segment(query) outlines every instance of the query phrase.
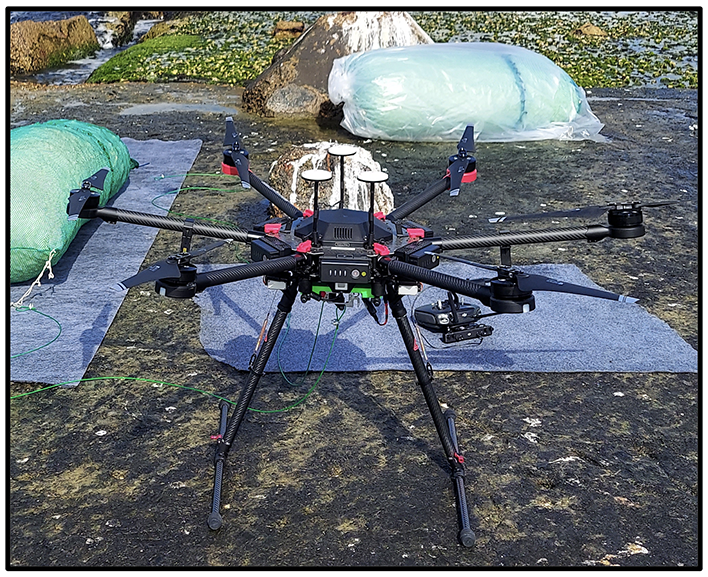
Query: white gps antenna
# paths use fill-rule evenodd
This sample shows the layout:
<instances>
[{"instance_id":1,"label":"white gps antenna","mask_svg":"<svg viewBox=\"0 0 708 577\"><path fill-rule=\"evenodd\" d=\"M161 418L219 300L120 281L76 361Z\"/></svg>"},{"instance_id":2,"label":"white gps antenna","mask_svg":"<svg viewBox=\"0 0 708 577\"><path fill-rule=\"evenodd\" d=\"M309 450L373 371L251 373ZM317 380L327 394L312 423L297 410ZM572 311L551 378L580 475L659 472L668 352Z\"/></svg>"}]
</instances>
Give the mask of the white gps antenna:
<instances>
[{"instance_id":1,"label":"white gps antenna","mask_svg":"<svg viewBox=\"0 0 708 577\"><path fill-rule=\"evenodd\" d=\"M319 216L319 206L318 195L319 183L327 181L331 179L333 175L330 171L316 169L301 172L301 177L308 182L314 182L314 188L313 210L312 231L312 244L315 246L319 246L319 235L317 231L317 227Z\"/></svg>"},{"instance_id":2,"label":"white gps antenna","mask_svg":"<svg viewBox=\"0 0 708 577\"><path fill-rule=\"evenodd\" d=\"M380 171L367 171L361 173L357 176L358 180L370 184L370 196L369 219L369 232L367 240L367 248L373 248L374 238L374 224L375 220L374 213L374 206L375 188L376 184L385 182L388 178L388 174Z\"/></svg>"},{"instance_id":3,"label":"white gps antenna","mask_svg":"<svg viewBox=\"0 0 708 577\"><path fill-rule=\"evenodd\" d=\"M336 144L328 149L328 153L332 156L336 156L340 157L340 202L339 209L344 208L344 160L346 156L351 156L357 154L357 148L353 146L344 144Z\"/></svg>"}]
</instances>

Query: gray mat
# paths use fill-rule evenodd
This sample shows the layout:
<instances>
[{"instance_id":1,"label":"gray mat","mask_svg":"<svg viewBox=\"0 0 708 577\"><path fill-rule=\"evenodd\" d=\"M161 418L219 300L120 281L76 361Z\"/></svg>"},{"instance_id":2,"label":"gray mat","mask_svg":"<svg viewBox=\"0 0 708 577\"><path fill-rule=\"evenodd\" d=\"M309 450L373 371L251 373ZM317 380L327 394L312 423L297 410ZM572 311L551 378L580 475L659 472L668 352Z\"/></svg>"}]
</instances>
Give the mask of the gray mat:
<instances>
[{"instance_id":1,"label":"gray mat","mask_svg":"<svg viewBox=\"0 0 708 577\"><path fill-rule=\"evenodd\" d=\"M697 372L697 352L664 322L642 309L640 305L550 292L536 292L536 310L526 314L493 316L481 322L494 327L494 333L479 344L444 345L435 334L423 331L428 343L426 351L434 370L451 370L554 372ZM269 310L274 312L281 293L266 289L260 278L209 288L195 298L202 310L200 340L211 357L246 371L264 319ZM349 308L342 319L326 371L412 370L395 320L391 318L385 327L378 326L363 306ZM303 304L297 300L290 316L288 332L284 329L266 368L268 372L305 370L312 351L321 304L315 301ZM321 370L328 355L334 332L335 306L328 304L324 307L322 324L310 367L311 372ZM599 288L574 265L537 265L522 268L527 271L572 283ZM493 276L489 271L446 262L435 270L464 278L479 278ZM436 288L426 288L417 299L416 307L446 297L446 292ZM406 296L409 313L413 309L414 299Z\"/></svg>"},{"instance_id":2,"label":"gray mat","mask_svg":"<svg viewBox=\"0 0 708 577\"><path fill-rule=\"evenodd\" d=\"M52 384L80 379L94 355L126 294L110 290L109 286L138 272L141 264L157 233L157 229L126 224L111 225L95 220L84 225L54 270L54 279L48 280L45 273L40 287L35 289L25 304L32 304L35 309L55 319L61 326L61 333L56 341L38 351L11 358L11 380L18 381L48 383ZM140 141L124 138L131 157L143 165L131 171L127 186L109 202L109 206L160 215L167 214L150 203L156 196L177 189L184 178L154 179L162 175L184 174L189 171L201 147L201 140L169 142L154 140ZM39 347L52 340L60 332L57 324L50 319L30 311L11 310L11 357ZM11 302L17 302L31 282L11 285L10 294ZM157 204L169 208L175 195L160 198Z\"/></svg>"}]
</instances>

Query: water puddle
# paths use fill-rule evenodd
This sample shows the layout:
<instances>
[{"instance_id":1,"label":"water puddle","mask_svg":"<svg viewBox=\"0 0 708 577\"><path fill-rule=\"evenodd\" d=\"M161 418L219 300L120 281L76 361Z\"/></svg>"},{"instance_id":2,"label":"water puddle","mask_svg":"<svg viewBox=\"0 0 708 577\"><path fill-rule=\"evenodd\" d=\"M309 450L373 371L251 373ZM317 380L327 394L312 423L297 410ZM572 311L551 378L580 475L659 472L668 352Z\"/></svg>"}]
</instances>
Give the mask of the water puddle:
<instances>
[{"instance_id":1,"label":"water puddle","mask_svg":"<svg viewBox=\"0 0 708 577\"><path fill-rule=\"evenodd\" d=\"M134 105L121 111L119 115L149 115L168 112L200 112L235 115L239 113L236 108L229 108L214 104L196 104L174 103L151 103L149 104L142 104Z\"/></svg>"}]
</instances>

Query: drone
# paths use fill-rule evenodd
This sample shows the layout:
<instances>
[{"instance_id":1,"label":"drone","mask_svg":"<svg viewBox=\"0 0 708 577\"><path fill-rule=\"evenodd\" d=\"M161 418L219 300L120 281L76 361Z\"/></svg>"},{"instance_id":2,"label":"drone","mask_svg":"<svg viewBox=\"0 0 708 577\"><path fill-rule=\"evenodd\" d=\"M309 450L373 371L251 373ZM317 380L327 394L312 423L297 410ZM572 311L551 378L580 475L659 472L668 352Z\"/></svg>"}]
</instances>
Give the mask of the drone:
<instances>
[{"instance_id":1,"label":"drone","mask_svg":"<svg viewBox=\"0 0 708 577\"><path fill-rule=\"evenodd\" d=\"M299 294L302 303L314 300L344 308L351 299L361 299L379 325L377 309L383 304L395 319L449 465L456 501L459 542L469 548L477 540L470 523L465 487L466 462L458 444L454 410L440 406L433 384L434 373L420 351L418 325L440 336L445 344L491 336L492 327L477 322L488 315L527 313L535 309L534 291L552 291L632 303L638 299L598 289L577 285L525 272L511 265L511 247L515 245L569 241L596 242L606 238L629 239L644 236L643 208L675 204L675 200L649 203L630 202L490 220L499 222L523 219L570 217L595 218L607 214L607 224L443 238L429 228L407 219L414 212L443 193L457 196L463 184L475 182L477 174L473 125L467 126L457 146L457 153L449 157L444 175L388 214L374 211L374 188L388 179L388 173L373 170L360 172L357 179L371 187L369 211L344 208L344 185L339 208L319 208L319 185L333 177L331 171L311 169L299 175L314 188L314 208L302 211L263 181L250 169L249 156L231 117L226 118L222 172L240 177L242 187L253 188L284 214L254 225L250 230L143 213L99 205L100 194L91 189L100 188L106 173L102 171L84 181L81 189L71 191L67 211L69 219L98 219L111 223L121 222L181 232L180 251L114 286L120 291L151 281L160 295L183 300L214 286L262 276L267 288L283 293L262 345L252 359L234 411L229 417L229 403L221 401L214 462L212 506L206 522L212 531L222 528L221 499L225 463L279 335ZM250 246L250 262L200 273L191 260L232 241ZM419 294L425 284L447 291L447 298L414 310L416 330L412 327L402 297ZM434 270L444 258L495 272L495 278L463 279ZM499 246L501 265L486 265L443 254L448 251ZM354 146L335 144L328 150L330 157L338 157L342 168L347 157L357 152ZM190 248L194 234L220 240L195 251ZM484 315L480 306L460 300L460 295L477 301L493 312Z\"/></svg>"}]
</instances>

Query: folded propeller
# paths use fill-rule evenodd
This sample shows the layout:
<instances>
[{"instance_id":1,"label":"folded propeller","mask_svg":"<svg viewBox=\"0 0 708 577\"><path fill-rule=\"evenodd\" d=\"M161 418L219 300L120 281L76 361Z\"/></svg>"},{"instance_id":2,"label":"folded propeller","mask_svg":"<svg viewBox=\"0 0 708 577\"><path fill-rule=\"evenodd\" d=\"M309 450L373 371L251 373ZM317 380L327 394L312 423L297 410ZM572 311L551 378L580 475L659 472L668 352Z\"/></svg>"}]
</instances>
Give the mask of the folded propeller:
<instances>
[{"instance_id":1,"label":"folded propeller","mask_svg":"<svg viewBox=\"0 0 708 577\"><path fill-rule=\"evenodd\" d=\"M202 255L226 243L232 242L232 239L224 239L196 250L182 253L178 253L169 257L150 266L133 276L110 287L117 291L124 291L132 287L144 283L167 279L179 279L183 272L183 268L189 265L191 259Z\"/></svg>"},{"instance_id":2,"label":"folded propeller","mask_svg":"<svg viewBox=\"0 0 708 577\"><path fill-rule=\"evenodd\" d=\"M676 204L679 201L668 200L662 201L643 203L639 202L627 203L616 203L600 206L592 206L560 211L546 212L525 215L503 216L488 219L490 223L495 223L533 219L564 217L587 218L598 218L608 211L621 211L625 210L634 211L639 211L643 208L658 207Z\"/></svg>"},{"instance_id":3,"label":"folded propeller","mask_svg":"<svg viewBox=\"0 0 708 577\"><path fill-rule=\"evenodd\" d=\"M475 152L474 135L474 126L468 125L465 130L462 137L457 146L458 151L457 155L449 157L449 164L448 168L450 180L450 196L456 196L459 192L465 173L475 170L476 166L476 158L467 154Z\"/></svg>"},{"instance_id":4,"label":"folded propeller","mask_svg":"<svg viewBox=\"0 0 708 577\"><path fill-rule=\"evenodd\" d=\"M543 291L567 293L606 299L629 303L635 303L639 299L602 290L574 284L540 275L527 273L515 268L482 264L459 258L430 252L439 257L484 269L493 271L498 274L497 280L505 281L514 283L522 293L530 293L534 291Z\"/></svg>"},{"instance_id":5,"label":"folded propeller","mask_svg":"<svg viewBox=\"0 0 708 577\"><path fill-rule=\"evenodd\" d=\"M90 197L100 197L100 193L95 193L92 189L102 190L105 184L105 180L109 172L109 168L103 168L90 177L83 181L80 189L70 190L69 203L67 207L68 220L73 221L77 220L86 203Z\"/></svg>"},{"instance_id":6,"label":"folded propeller","mask_svg":"<svg viewBox=\"0 0 708 577\"><path fill-rule=\"evenodd\" d=\"M223 151L225 164L235 167L242 184L243 188L250 188L248 151L244 148L238 132L235 127L232 117L226 117L226 131L223 146L228 148Z\"/></svg>"}]
</instances>

